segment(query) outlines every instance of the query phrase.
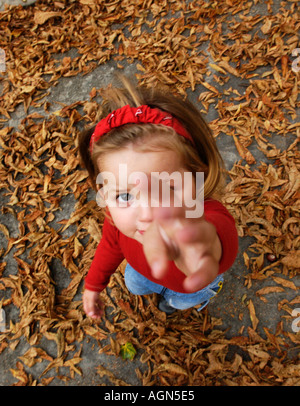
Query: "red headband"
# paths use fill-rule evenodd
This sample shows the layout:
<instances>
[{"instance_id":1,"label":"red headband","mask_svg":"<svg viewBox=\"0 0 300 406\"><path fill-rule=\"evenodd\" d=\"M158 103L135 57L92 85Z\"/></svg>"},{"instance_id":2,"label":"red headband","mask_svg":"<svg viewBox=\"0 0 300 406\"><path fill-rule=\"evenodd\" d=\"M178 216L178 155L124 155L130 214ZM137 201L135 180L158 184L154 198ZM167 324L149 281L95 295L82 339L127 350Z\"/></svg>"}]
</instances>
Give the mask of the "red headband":
<instances>
[{"instance_id":1,"label":"red headband","mask_svg":"<svg viewBox=\"0 0 300 406\"><path fill-rule=\"evenodd\" d=\"M95 130L91 137L90 144L90 150L92 153L93 146L101 137L113 129L128 124L140 124L145 123L160 124L171 127L179 134L193 143L193 140L191 136L178 120L167 113L155 108L151 108L147 105L143 105L139 107L131 107L128 105L114 111L105 118L100 121L96 126Z\"/></svg>"}]
</instances>

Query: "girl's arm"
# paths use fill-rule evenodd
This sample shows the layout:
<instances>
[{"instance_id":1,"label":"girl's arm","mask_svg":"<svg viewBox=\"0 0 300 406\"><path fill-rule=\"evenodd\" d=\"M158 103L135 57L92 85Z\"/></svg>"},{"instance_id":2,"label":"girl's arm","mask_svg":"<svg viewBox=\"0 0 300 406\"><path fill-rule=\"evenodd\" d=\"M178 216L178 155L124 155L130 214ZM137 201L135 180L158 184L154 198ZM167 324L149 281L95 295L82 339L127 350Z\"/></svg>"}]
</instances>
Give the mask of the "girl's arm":
<instances>
[{"instance_id":1,"label":"girl's arm","mask_svg":"<svg viewBox=\"0 0 300 406\"><path fill-rule=\"evenodd\" d=\"M83 295L83 304L84 310L89 317L95 318L100 318L103 314L103 308L102 303L99 297L99 294L107 285L111 276L116 270L124 258L124 256L119 247L117 234L118 232L115 227L111 225L107 219L105 219L102 231L102 238L96 250L95 255L88 273L85 279L85 289Z\"/></svg>"},{"instance_id":2,"label":"girl's arm","mask_svg":"<svg viewBox=\"0 0 300 406\"><path fill-rule=\"evenodd\" d=\"M95 292L101 292L107 285L111 276L116 270L124 258L124 256L119 246L118 239L118 230L114 226L110 224L107 218L104 221L101 240L96 250L95 255L88 273L85 279L85 288Z\"/></svg>"}]
</instances>

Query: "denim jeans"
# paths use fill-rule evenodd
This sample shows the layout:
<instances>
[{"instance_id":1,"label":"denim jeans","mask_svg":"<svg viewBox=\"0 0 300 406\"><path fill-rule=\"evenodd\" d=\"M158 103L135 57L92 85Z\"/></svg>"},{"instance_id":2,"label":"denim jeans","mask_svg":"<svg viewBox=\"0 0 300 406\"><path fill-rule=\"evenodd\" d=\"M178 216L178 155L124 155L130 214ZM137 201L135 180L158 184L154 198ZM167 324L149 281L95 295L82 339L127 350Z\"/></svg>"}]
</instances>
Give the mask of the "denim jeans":
<instances>
[{"instance_id":1,"label":"denim jeans","mask_svg":"<svg viewBox=\"0 0 300 406\"><path fill-rule=\"evenodd\" d=\"M184 310L199 305L198 311L202 310L217 293L221 290L223 283L223 275L218 275L215 280L204 288L194 293L181 293L173 291L161 285L155 283L149 280L138 272L127 263L125 270L125 283L128 289L132 294L139 295L146 295L154 293L160 294L165 298L169 305L180 310Z\"/></svg>"}]
</instances>

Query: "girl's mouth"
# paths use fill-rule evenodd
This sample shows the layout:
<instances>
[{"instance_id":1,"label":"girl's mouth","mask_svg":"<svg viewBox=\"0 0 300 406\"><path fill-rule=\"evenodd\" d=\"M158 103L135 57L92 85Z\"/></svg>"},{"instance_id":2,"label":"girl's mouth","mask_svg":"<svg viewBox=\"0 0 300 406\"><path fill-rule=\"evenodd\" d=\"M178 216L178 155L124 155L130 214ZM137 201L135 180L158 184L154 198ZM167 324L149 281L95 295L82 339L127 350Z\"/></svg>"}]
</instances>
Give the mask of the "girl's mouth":
<instances>
[{"instance_id":1,"label":"girl's mouth","mask_svg":"<svg viewBox=\"0 0 300 406\"><path fill-rule=\"evenodd\" d=\"M145 230L138 230L138 231L142 236L145 232Z\"/></svg>"}]
</instances>

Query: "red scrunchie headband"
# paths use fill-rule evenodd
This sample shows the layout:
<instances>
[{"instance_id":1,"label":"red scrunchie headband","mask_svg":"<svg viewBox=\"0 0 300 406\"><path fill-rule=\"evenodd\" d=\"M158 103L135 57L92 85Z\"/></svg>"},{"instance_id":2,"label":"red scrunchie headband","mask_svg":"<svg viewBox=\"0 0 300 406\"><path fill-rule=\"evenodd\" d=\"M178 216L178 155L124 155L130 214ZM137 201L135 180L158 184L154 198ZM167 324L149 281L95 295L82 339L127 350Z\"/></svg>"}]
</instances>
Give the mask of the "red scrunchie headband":
<instances>
[{"instance_id":1,"label":"red scrunchie headband","mask_svg":"<svg viewBox=\"0 0 300 406\"><path fill-rule=\"evenodd\" d=\"M90 150L92 154L93 144L98 141L101 137L113 129L128 124L140 124L145 123L160 124L171 127L179 134L193 143L192 137L176 118L169 114L158 109L143 105L139 107L131 107L128 105L114 111L105 118L100 121L96 126L95 130L90 139Z\"/></svg>"}]
</instances>

